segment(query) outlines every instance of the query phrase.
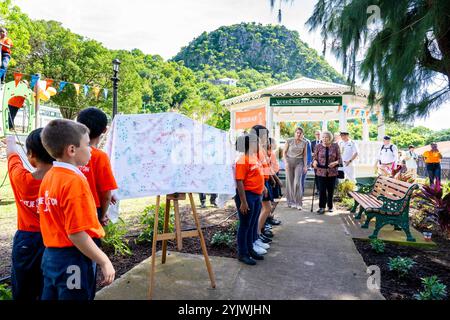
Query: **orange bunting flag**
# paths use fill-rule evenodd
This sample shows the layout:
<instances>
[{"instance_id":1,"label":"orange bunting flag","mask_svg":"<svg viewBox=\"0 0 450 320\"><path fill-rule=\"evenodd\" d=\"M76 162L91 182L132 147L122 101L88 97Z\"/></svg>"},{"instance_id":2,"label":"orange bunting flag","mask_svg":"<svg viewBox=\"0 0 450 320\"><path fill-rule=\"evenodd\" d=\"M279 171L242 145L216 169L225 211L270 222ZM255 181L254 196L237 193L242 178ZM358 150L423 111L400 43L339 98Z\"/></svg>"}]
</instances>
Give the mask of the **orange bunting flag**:
<instances>
[{"instance_id":1,"label":"orange bunting flag","mask_svg":"<svg viewBox=\"0 0 450 320\"><path fill-rule=\"evenodd\" d=\"M21 80L23 76L23 74L19 73L14 73L15 86L17 87Z\"/></svg>"},{"instance_id":2,"label":"orange bunting flag","mask_svg":"<svg viewBox=\"0 0 450 320\"><path fill-rule=\"evenodd\" d=\"M338 113L340 113L342 109L342 106L338 106Z\"/></svg>"},{"instance_id":3,"label":"orange bunting flag","mask_svg":"<svg viewBox=\"0 0 450 320\"><path fill-rule=\"evenodd\" d=\"M75 83L73 84L77 94L78 96L80 92L80 84L77 84Z\"/></svg>"},{"instance_id":4,"label":"orange bunting flag","mask_svg":"<svg viewBox=\"0 0 450 320\"><path fill-rule=\"evenodd\" d=\"M100 88L95 86L94 88L93 86L93 90L96 98L98 101L98 97L100 92Z\"/></svg>"},{"instance_id":5,"label":"orange bunting flag","mask_svg":"<svg viewBox=\"0 0 450 320\"><path fill-rule=\"evenodd\" d=\"M53 84L54 80L50 79L46 79L46 90Z\"/></svg>"},{"instance_id":6,"label":"orange bunting flag","mask_svg":"<svg viewBox=\"0 0 450 320\"><path fill-rule=\"evenodd\" d=\"M355 112L355 116L357 116L360 112L360 110L356 110Z\"/></svg>"}]
</instances>

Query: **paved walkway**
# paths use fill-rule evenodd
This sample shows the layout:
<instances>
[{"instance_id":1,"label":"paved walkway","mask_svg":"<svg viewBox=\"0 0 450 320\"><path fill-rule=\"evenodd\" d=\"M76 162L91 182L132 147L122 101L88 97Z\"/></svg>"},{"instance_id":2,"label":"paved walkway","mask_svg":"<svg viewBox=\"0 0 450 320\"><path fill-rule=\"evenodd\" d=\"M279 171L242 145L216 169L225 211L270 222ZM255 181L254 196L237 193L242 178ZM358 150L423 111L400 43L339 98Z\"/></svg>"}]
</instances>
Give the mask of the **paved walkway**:
<instances>
[{"instance_id":1,"label":"paved walkway","mask_svg":"<svg viewBox=\"0 0 450 320\"><path fill-rule=\"evenodd\" d=\"M225 300L229 299L284 300L316 299L338 300L361 299L383 299L380 292L367 289L366 265L356 249L351 238L348 234L338 213L332 215L318 216L314 213L304 212L287 208L284 202L278 206L276 216L284 222L281 226L274 228L275 236L273 244L264 261L253 267L246 266L233 259L211 257L218 287L214 290L209 288L209 280L204 262L201 256L171 253L166 265L160 265L158 260L154 299L200 299ZM145 299L148 288L148 276L150 268L150 260L147 260L98 294L97 299Z\"/></svg>"}]
</instances>

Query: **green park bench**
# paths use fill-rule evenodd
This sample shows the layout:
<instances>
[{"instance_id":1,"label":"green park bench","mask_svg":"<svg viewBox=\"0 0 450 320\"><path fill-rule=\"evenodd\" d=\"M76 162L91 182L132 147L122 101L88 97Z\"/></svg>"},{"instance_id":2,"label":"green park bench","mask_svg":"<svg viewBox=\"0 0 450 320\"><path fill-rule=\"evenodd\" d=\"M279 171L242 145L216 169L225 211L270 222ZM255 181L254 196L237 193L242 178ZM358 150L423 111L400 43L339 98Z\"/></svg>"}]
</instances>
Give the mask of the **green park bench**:
<instances>
[{"instance_id":1,"label":"green park bench","mask_svg":"<svg viewBox=\"0 0 450 320\"><path fill-rule=\"evenodd\" d=\"M414 242L416 241L410 232L409 215L410 200L413 193L418 188L418 184L412 184L388 177L379 176L372 185L357 184L359 191L353 191L348 194L356 201L351 211L356 214L359 206L359 211L354 219L360 220L364 212L367 218L362 228L369 228L370 221L376 217L376 223L374 233L368 238L373 239L377 239L380 231L385 225L393 225L396 230L403 230L407 237L407 241Z\"/></svg>"}]
</instances>

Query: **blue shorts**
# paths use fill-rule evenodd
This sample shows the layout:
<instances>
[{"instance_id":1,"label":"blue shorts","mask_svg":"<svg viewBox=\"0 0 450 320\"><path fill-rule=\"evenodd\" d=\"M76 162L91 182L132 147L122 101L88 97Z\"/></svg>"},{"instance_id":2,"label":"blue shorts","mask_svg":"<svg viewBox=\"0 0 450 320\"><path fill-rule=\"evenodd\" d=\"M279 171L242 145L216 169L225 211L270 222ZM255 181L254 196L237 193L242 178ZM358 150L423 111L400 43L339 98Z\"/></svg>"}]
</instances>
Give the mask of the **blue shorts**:
<instances>
[{"instance_id":1,"label":"blue shorts","mask_svg":"<svg viewBox=\"0 0 450 320\"><path fill-rule=\"evenodd\" d=\"M42 269L44 277L44 284L42 300L93 300L94 298L92 289L95 285L95 267L93 262L75 247L70 247L66 248L46 248L42 260Z\"/></svg>"},{"instance_id":2,"label":"blue shorts","mask_svg":"<svg viewBox=\"0 0 450 320\"><path fill-rule=\"evenodd\" d=\"M265 187L267 188L268 192L268 196L263 196L263 202L274 201L273 192L272 188L268 179L266 182L265 180Z\"/></svg>"},{"instance_id":3,"label":"blue shorts","mask_svg":"<svg viewBox=\"0 0 450 320\"><path fill-rule=\"evenodd\" d=\"M33 232L17 231L14 237L12 253L12 264L11 275L13 299L21 301L32 301L39 300L42 294L43 282L41 267L42 256L45 249L43 242L41 232Z\"/></svg>"}]
</instances>

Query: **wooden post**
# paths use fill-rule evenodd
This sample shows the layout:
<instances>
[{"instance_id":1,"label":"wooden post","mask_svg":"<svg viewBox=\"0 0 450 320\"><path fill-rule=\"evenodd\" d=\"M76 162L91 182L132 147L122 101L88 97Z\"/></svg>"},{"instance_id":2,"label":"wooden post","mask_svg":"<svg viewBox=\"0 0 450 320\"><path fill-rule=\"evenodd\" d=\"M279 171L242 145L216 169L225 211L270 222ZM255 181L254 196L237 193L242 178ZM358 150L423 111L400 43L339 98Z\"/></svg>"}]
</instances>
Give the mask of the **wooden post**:
<instances>
[{"instance_id":1,"label":"wooden post","mask_svg":"<svg viewBox=\"0 0 450 320\"><path fill-rule=\"evenodd\" d=\"M181 251L183 247L181 231L181 225L179 213L179 204L178 199L174 199L176 200L173 200L174 204L175 218L175 222L177 247L178 251Z\"/></svg>"},{"instance_id":2,"label":"wooden post","mask_svg":"<svg viewBox=\"0 0 450 320\"><path fill-rule=\"evenodd\" d=\"M169 229L170 215L170 209L171 203L170 199L167 198L166 200L166 204L164 222L164 234L168 233ZM167 248L168 240L163 240L162 251L162 264L166 264Z\"/></svg>"},{"instance_id":3,"label":"wooden post","mask_svg":"<svg viewBox=\"0 0 450 320\"><path fill-rule=\"evenodd\" d=\"M156 247L158 236L158 225L159 211L161 196L157 196L156 206L155 210L154 229L152 247L151 268L150 282L149 295L149 299L152 299L153 292L154 288L154 284L156 265Z\"/></svg>"}]
</instances>

